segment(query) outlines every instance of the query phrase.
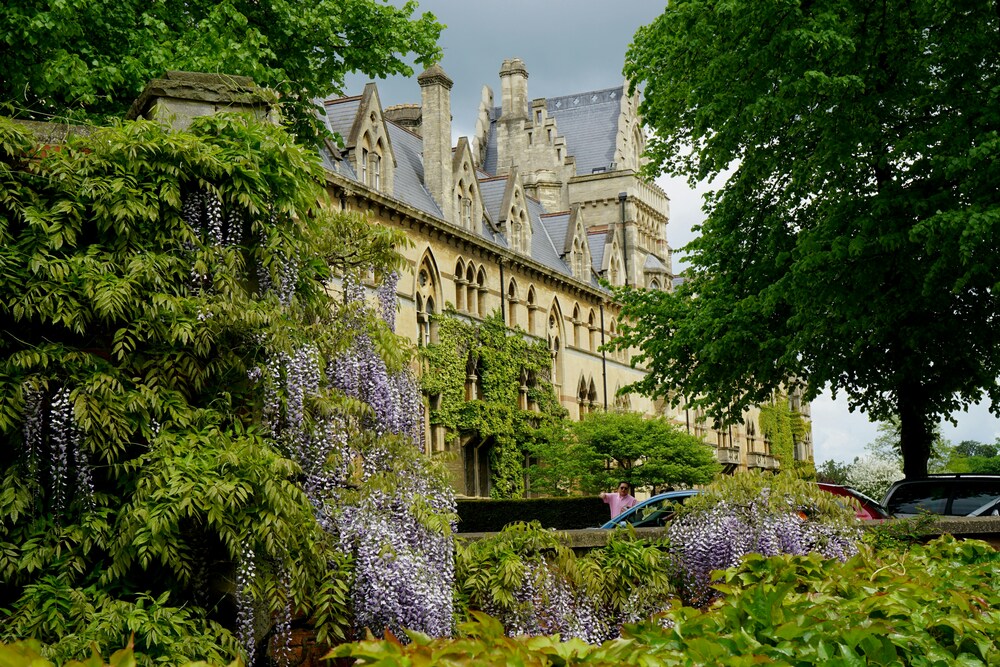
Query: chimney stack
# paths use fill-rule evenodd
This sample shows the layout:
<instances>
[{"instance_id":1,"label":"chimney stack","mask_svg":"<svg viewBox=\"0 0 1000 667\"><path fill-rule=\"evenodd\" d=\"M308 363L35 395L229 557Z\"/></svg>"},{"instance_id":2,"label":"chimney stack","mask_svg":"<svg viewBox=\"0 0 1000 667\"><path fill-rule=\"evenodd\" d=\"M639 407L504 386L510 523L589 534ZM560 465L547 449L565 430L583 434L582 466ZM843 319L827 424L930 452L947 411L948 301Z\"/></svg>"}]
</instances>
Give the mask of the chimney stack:
<instances>
[{"instance_id":1,"label":"chimney stack","mask_svg":"<svg viewBox=\"0 0 1000 667\"><path fill-rule=\"evenodd\" d=\"M518 58L503 60L500 72L502 96L502 111L501 120L528 119L528 96L527 85L528 73L524 62Z\"/></svg>"},{"instance_id":2,"label":"chimney stack","mask_svg":"<svg viewBox=\"0 0 1000 667\"><path fill-rule=\"evenodd\" d=\"M436 63L418 76L418 82L421 88L421 126L423 145L424 184L440 207L445 220L455 223L451 196L453 187L451 130L450 92L453 82Z\"/></svg>"}]
</instances>

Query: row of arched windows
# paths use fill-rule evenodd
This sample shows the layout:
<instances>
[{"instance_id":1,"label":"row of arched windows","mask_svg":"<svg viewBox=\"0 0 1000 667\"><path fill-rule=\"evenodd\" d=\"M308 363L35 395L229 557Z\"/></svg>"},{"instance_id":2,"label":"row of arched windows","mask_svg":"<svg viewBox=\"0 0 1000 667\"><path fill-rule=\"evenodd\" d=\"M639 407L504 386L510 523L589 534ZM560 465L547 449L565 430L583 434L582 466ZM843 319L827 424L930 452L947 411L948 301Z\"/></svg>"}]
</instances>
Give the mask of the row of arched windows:
<instances>
[{"instance_id":1,"label":"row of arched windows","mask_svg":"<svg viewBox=\"0 0 1000 667\"><path fill-rule=\"evenodd\" d=\"M460 257L456 263L455 276L455 306L457 311L463 312L482 317L488 314L486 302L487 292L487 274L485 268L471 261L466 264Z\"/></svg>"}]
</instances>

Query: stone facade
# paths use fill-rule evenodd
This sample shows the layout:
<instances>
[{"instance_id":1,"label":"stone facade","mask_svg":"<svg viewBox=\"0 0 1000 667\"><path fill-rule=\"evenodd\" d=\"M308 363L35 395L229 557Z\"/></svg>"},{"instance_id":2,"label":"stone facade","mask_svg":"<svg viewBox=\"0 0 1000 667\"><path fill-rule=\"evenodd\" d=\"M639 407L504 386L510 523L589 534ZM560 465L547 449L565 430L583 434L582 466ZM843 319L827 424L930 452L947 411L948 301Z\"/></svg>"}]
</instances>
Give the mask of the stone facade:
<instances>
[{"instance_id":1,"label":"stone facade","mask_svg":"<svg viewBox=\"0 0 1000 667\"><path fill-rule=\"evenodd\" d=\"M435 336L432 316L450 306L462 316L476 321L500 309L508 326L546 343L552 354L552 378L560 400L574 420L593 410L623 408L667 417L716 447L719 459L727 469L777 467L758 428L758 410L748 412L745 424L716 431L694 410L671 409L640 395L618 396L618 390L642 377L642 368L632 368L628 352L602 352L599 348L618 334L619 310L599 281L670 290L674 279L668 235L669 199L660 187L639 177L644 139L637 95L629 95L627 85L556 98L528 100L528 69L520 59L505 60L500 70L501 104L494 107L493 91L484 86L474 137L451 142L451 78L436 64L417 77L421 103L383 108L375 84L367 84L361 95L325 101L327 126L343 140L339 147L328 142L320 149L332 202L343 209L362 211L378 222L402 229L413 243L404 252L408 268L398 285L397 331L421 346ZM457 492L472 496L489 494L487 444L465 437L452 458ZM161 117L177 108L190 116L191 104L177 100L178 85L171 85L166 103L148 90L139 113ZM428 426L427 450L437 452L447 449L445 434ZM214 89L192 101L209 113L220 104ZM807 436L795 458L812 460L811 439ZM241 102L253 84L238 80Z\"/></svg>"}]
</instances>

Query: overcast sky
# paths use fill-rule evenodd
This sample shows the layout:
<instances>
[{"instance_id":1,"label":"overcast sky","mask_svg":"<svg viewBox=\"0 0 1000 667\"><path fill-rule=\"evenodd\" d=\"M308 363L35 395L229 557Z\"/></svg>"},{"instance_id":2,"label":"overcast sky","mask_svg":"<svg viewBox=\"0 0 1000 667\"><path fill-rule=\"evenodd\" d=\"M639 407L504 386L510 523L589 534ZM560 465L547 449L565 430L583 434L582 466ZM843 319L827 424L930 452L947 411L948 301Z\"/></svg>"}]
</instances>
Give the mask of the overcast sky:
<instances>
[{"instance_id":1,"label":"overcast sky","mask_svg":"<svg viewBox=\"0 0 1000 667\"><path fill-rule=\"evenodd\" d=\"M443 51L442 67L454 82L452 91L453 141L473 133L482 87L489 84L499 104L499 69L504 58L520 57L525 63L529 74L528 99L560 96L621 85L624 54L637 28L652 21L666 6L661 0L506 0L502 2L483 2L479 0L420 0L420 11L431 11L446 27L440 41ZM848 412L843 394L836 401L826 394L811 404L816 463L831 459L850 463L877 434L876 426L863 415ZM657 181L671 199L671 215L667 233L670 246L678 250L693 237L691 228L702 220L700 191L691 190L683 180L661 177ZM974 406L969 413L959 413L959 427L943 425L943 436L955 443L965 439L992 442L1000 435L1000 422L983 407ZM414 78L377 81L382 104L420 103L420 90ZM368 79L357 76L348 79L346 94L359 94ZM675 259L675 270L683 265Z\"/></svg>"}]
</instances>

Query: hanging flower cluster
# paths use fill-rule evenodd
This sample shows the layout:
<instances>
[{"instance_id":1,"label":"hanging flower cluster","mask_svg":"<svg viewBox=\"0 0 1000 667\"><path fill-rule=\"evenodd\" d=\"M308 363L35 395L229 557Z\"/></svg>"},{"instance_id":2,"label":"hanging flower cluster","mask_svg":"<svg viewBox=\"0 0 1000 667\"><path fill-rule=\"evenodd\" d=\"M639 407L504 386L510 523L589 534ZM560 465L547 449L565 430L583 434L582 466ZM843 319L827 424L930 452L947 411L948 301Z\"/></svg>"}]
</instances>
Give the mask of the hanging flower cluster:
<instances>
[{"instance_id":1,"label":"hanging flower cluster","mask_svg":"<svg viewBox=\"0 0 1000 667\"><path fill-rule=\"evenodd\" d=\"M27 471L30 477L49 491L50 510L58 522L68 510L71 501L76 500L82 509L91 510L94 505L94 487L89 458L83 448L82 435L74 417L69 388L62 387L53 394L46 411L44 392L34 389L26 389L25 404L26 417L23 428ZM42 473L48 474L47 485L41 485ZM47 458L47 470L43 462L43 455Z\"/></svg>"},{"instance_id":2,"label":"hanging flower cluster","mask_svg":"<svg viewBox=\"0 0 1000 667\"><path fill-rule=\"evenodd\" d=\"M369 427L377 437L359 452L364 482L357 505L343 508L338 525L342 548L355 559L353 594L357 628L366 627L377 633L387 628L400 635L403 628L414 629L436 637L449 634L452 626L454 566L451 534L428 527L425 516L452 515L455 511L453 492L446 483L435 481L412 454L418 447L422 450L423 416L418 385L408 370L390 373L364 328L358 327L352 347L331 363L331 381L335 388L368 404L374 412ZM390 328L394 325L396 273L388 274L378 290L380 310ZM348 276L344 281L345 298L349 303L364 300L364 286ZM399 436L411 452L393 450L393 436Z\"/></svg>"},{"instance_id":3,"label":"hanging flower cluster","mask_svg":"<svg viewBox=\"0 0 1000 667\"><path fill-rule=\"evenodd\" d=\"M841 526L805 519L794 506L779 512L769 505L766 495L748 505L740 505L722 500L707 508L683 515L669 525L668 534L673 559L681 584L681 596L688 605L705 606L718 594L711 588L711 571L737 566L744 555L756 553L766 556L785 554L802 555L813 552L844 561L857 552L861 532L855 527Z\"/></svg>"},{"instance_id":4,"label":"hanging flower cluster","mask_svg":"<svg viewBox=\"0 0 1000 667\"><path fill-rule=\"evenodd\" d=\"M345 299L357 320L345 322L355 337L346 352L324 362L317 348L307 344L288 352L272 351L264 367L251 371L251 378L264 384L263 423L274 440L303 470L303 488L313 504L319 524L338 537L341 549L354 561L352 604L357 630L368 628L377 633L389 628L401 637L404 628L436 636L448 635L452 630L454 566L451 532L435 524L433 517L450 516L455 512L454 496L447 483L434 477L422 459L422 405L418 386L409 371L390 372L367 330L361 311L366 307L364 286L348 276L343 282ZM362 418L347 413L307 414L309 397L330 388L368 405L371 414ZM378 287L379 311L391 328L394 324L397 274L393 273Z\"/></svg>"}]
</instances>

